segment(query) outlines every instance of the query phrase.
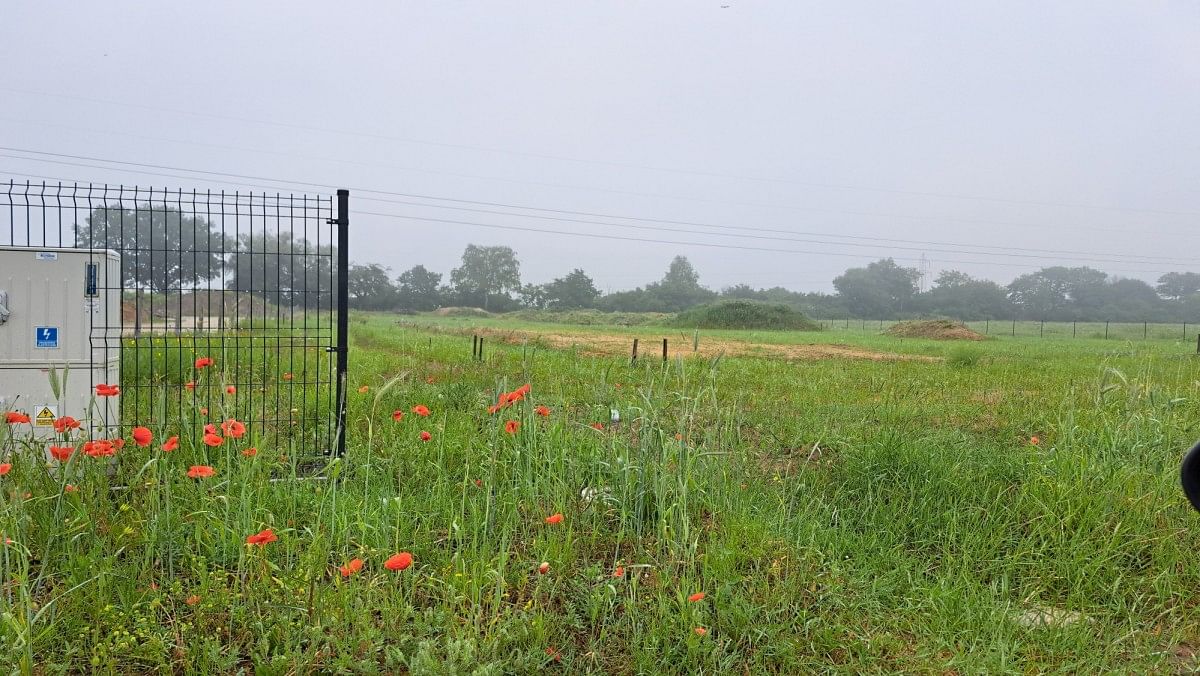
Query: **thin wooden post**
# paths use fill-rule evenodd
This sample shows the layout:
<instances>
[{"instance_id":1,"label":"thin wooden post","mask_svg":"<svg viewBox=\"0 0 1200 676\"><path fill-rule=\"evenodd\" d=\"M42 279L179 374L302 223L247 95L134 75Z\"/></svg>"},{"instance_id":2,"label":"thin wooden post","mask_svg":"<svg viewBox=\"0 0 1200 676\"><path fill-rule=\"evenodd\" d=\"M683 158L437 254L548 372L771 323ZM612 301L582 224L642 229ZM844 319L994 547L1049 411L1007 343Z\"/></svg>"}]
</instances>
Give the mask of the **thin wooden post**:
<instances>
[{"instance_id":1,"label":"thin wooden post","mask_svg":"<svg viewBox=\"0 0 1200 676\"><path fill-rule=\"evenodd\" d=\"M990 333L990 321L989 319L985 319L985 335L989 335Z\"/></svg>"},{"instance_id":2,"label":"thin wooden post","mask_svg":"<svg viewBox=\"0 0 1200 676\"><path fill-rule=\"evenodd\" d=\"M1144 322L1144 329L1143 338L1145 341L1148 337L1148 322Z\"/></svg>"},{"instance_id":3,"label":"thin wooden post","mask_svg":"<svg viewBox=\"0 0 1200 676\"><path fill-rule=\"evenodd\" d=\"M631 365L636 364L638 353L638 338L634 338L633 341L632 348Z\"/></svg>"},{"instance_id":4,"label":"thin wooden post","mask_svg":"<svg viewBox=\"0 0 1200 676\"><path fill-rule=\"evenodd\" d=\"M1012 336L1015 337L1016 319L1014 318L1012 322Z\"/></svg>"},{"instance_id":5,"label":"thin wooden post","mask_svg":"<svg viewBox=\"0 0 1200 676\"><path fill-rule=\"evenodd\" d=\"M1105 323L1105 333L1104 337L1106 341L1107 340L1109 336L1109 323L1107 320Z\"/></svg>"},{"instance_id":6,"label":"thin wooden post","mask_svg":"<svg viewBox=\"0 0 1200 676\"><path fill-rule=\"evenodd\" d=\"M1076 337L1077 329L1077 322L1073 320L1072 325L1072 337L1074 338Z\"/></svg>"},{"instance_id":7,"label":"thin wooden post","mask_svg":"<svg viewBox=\"0 0 1200 676\"><path fill-rule=\"evenodd\" d=\"M1039 338L1045 337L1044 336L1044 323L1045 323L1044 319L1040 321L1039 332Z\"/></svg>"},{"instance_id":8,"label":"thin wooden post","mask_svg":"<svg viewBox=\"0 0 1200 676\"><path fill-rule=\"evenodd\" d=\"M665 364L668 359L668 339L664 337L662 340L662 359Z\"/></svg>"},{"instance_id":9,"label":"thin wooden post","mask_svg":"<svg viewBox=\"0 0 1200 676\"><path fill-rule=\"evenodd\" d=\"M1197 339L1197 354L1200 354L1200 334L1198 334Z\"/></svg>"}]
</instances>

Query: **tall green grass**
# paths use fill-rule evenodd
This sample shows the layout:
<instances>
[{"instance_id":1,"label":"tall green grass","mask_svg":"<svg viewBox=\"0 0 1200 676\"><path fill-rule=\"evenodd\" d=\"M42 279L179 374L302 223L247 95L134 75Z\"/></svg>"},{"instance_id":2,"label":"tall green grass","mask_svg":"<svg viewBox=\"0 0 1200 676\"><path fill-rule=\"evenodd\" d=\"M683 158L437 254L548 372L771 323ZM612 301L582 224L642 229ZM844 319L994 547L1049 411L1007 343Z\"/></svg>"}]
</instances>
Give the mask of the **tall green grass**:
<instances>
[{"instance_id":1,"label":"tall green grass","mask_svg":"<svg viewBox=\"0 0 1200 676\"><path fill-rule=\"evenodd\" d=\"M397 325L391 317L373 316L353 324L348 455L325 466L322 480L305 479L289 458L245 438L208 449L190 429L174 453L126 446L111 463L77 455L66 467L48 467L20 430L2 442L14 468L1 479L0 530L14 542L0 549L0 650L23 672L312 672L525 673L552 667L571 673L914 671L1001 672L1146 672L1188 668L1173 653L1198 641L1199 523L1177 490L1177 460L1196 434L1198 365L1176 342L994 340L973 347L979 358L959 359L953 345L873 336L775 335L775 342L853 341L867 348L951 358L933 362L684 358L649 365L520 346L490 345L485 362L470 361L469 339ZM1013 618L1035 607L1074 611L1087 618L1059 626L1027 627ZM485 407L527 381L532 395L492 417ZM416 564L403 572L385 570L382 563L396 551L412 551ZM245 537L270 526L280 539L263 547L245 545ZM212 464L217 476L197 481L184 475L191 464ZM357 557L367 562L359 574L343 579L336 568ZM174 424L166 413L154 430L161 438ZM419 403L433 410L427 419L410 412ZM522 423L514 436L503 431L508 419Z\"/></svg>"}]
</instances>

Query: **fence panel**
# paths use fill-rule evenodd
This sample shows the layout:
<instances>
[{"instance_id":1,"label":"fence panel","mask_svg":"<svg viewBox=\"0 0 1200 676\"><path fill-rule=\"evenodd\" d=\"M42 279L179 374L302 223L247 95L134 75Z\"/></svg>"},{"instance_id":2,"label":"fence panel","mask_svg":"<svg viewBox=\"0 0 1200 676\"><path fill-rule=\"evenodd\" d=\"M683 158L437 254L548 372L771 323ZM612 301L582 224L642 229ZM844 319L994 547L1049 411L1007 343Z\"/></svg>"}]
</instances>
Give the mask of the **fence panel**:
<instances>
[{"instance_id":1,"label":"fence panel","mask_svg":"<svg viewBox=\"0 0 1200 676\"><path fill-rule=\"evenodd\" d=\"M84 249L101 256L108 249L120 255L119 276L100 273L97 283L103 290L119 292L120 311L115 322L93 314L89 336L95 361L120 356L120 426L125 433L134 425L169 427L183 421L197 427L236 417L262 451L300 457L337 453L343 446L346 356L346 276L348 196L221 192L85 184L57 185L11 182L0 186L0 246ZM213 366L197 367L197 359L213 359Z\"/></svg>"}]
</instances>

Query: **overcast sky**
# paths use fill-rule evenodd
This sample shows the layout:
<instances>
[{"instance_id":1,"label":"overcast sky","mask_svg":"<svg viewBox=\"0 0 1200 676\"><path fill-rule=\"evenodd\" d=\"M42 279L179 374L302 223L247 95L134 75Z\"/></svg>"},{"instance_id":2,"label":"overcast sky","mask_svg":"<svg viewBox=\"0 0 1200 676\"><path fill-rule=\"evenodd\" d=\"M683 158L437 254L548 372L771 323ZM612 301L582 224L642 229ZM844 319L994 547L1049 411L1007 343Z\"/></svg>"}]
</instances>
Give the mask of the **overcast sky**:
<instances>
[{"instance_id":1,"label":"overcast sky","mask_svg":"<svg viewBox=\"0 0 1200 676\"><path fill-rule=\"evenodd\" d=\"M395 274L417 263L447 273L468 243L510 245L519 253L524 281L543 282L582 266L603 290L627 288L660 278L673 255L688 255L710 288L737 283L824 291L843 269L889 255L913 267L924 252L932 272L952 267L1002 282L1047 264L1084 265L1152 281L1165 270L1200 270L1200 9L1196 2L747 2L738 0L494 2L10 2L0 16L0 146L282 179L351 188L353 261L385 263ZM12 158L29 154L0 149L0 179L15 174L157 186L246 189L237 178L181 178ZM621 220L547 212L529 213L609 223L605 225L373 202L363 189L649 219ZM367 215L365 211L579 233L717 245L671 244L547 234ZM684 222L758 229L724 231Z\"/></svg>"}]
</instances>

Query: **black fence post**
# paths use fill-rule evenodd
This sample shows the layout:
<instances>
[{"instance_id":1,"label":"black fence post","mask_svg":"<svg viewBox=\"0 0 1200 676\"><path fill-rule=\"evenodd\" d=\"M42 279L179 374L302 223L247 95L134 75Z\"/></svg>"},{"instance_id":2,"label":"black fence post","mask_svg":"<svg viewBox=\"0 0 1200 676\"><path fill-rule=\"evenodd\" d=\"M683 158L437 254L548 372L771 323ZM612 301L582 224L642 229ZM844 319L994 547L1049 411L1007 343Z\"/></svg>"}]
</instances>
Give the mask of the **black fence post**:
<instances>
[{"instance_id":1,"label":"black fence post","mask_svg":"<svg viewBox=\"0 0 1200 676\"><path fill-rule=\"evenodd\" d=\"M637 360L638 352L638 338L634 338L633 340L631 361L631 365L635 365Z\"/></svg>"},{"instance_id":2,"label":"black fence post","mask_svg":"<svg viewBox=\"0 0 1200 676\"><path fill-rule=\"evenodd\" d=\"M1039 338L1040 338L1044 337L1044 327L1045 321L1044 319L1040 321L1039 332Z\"/></svg>"},{"instance_id":3,"label":"black fence post","mask_svg":"<svg viewBox=\"0 0 1200 676\"><path fill-rule=\"evenodd\" d=\"M668 339L664 337L662 340L662 358L664 363L666 363L668 359Z\"/></svg>"},{"instance_id":4,"label":"black fence post","mask_svg":"<svg viewBox=\"0 0 1200 676\"><path fill-rule=\"evenodd\" d=\"M1143 338L1145 341L1148 337L1148 322L1144 322L1144 327Z\"/></svg>"},{"instance_id":5,"label":"black fence post","mask_svg":"<svg viewBox=\"0 0 1200 676\"><path fill-rule=\"evenodd\" d=\"M1016 319L1014 318L1012 322L1012 336L1015 337Z\"/></svg>"},{"instance_id":6,"label":"black fence post","mask_svg":"<svg viewBox=\"0 0 1200 676\"><path fill-rule=\"evenodd\" d=\"M1107 340L1109 336L1109 323L1107 320L1105 323L1105 332L1104 336L1105 340Z\"/></svg>"},{"instance_id":7,"label":"black fence post","mask_svg":"<svg viewBox=\"0 0 1200 676\"><path fill-rule=\"evenodd\" d=\"M1077 322L1073 320L1072 325L1072 337L1075 338L1077 334Z\"/></svg>"},{"instance_id":8,"label":"black fence post","mask_svg":"<svg viewBox=\"0 0 1200 676\"><path fill-rule=\"evenodd\" d=\"M985 335L989 335L990 331L989 332L990 324L990 320L985 319Z\"/></svg>"},{"instance_id":9,"label":"black fence post","mask_svg":"<svg viewBox=\"0 0 1200 676\"><path fill-rule=\"evenodd\" d=\"M345 456L346 446L347 380L348 366L348 270L349 266L348 241L349 209L348 205L349 191L345 189L338 189L337 194L338 215L337 220L338 250L337 299L338 297L336 364L337 380L336 384L337 398L337 441L336 456L341 457Z\"/></svg>"}]
</instances>

